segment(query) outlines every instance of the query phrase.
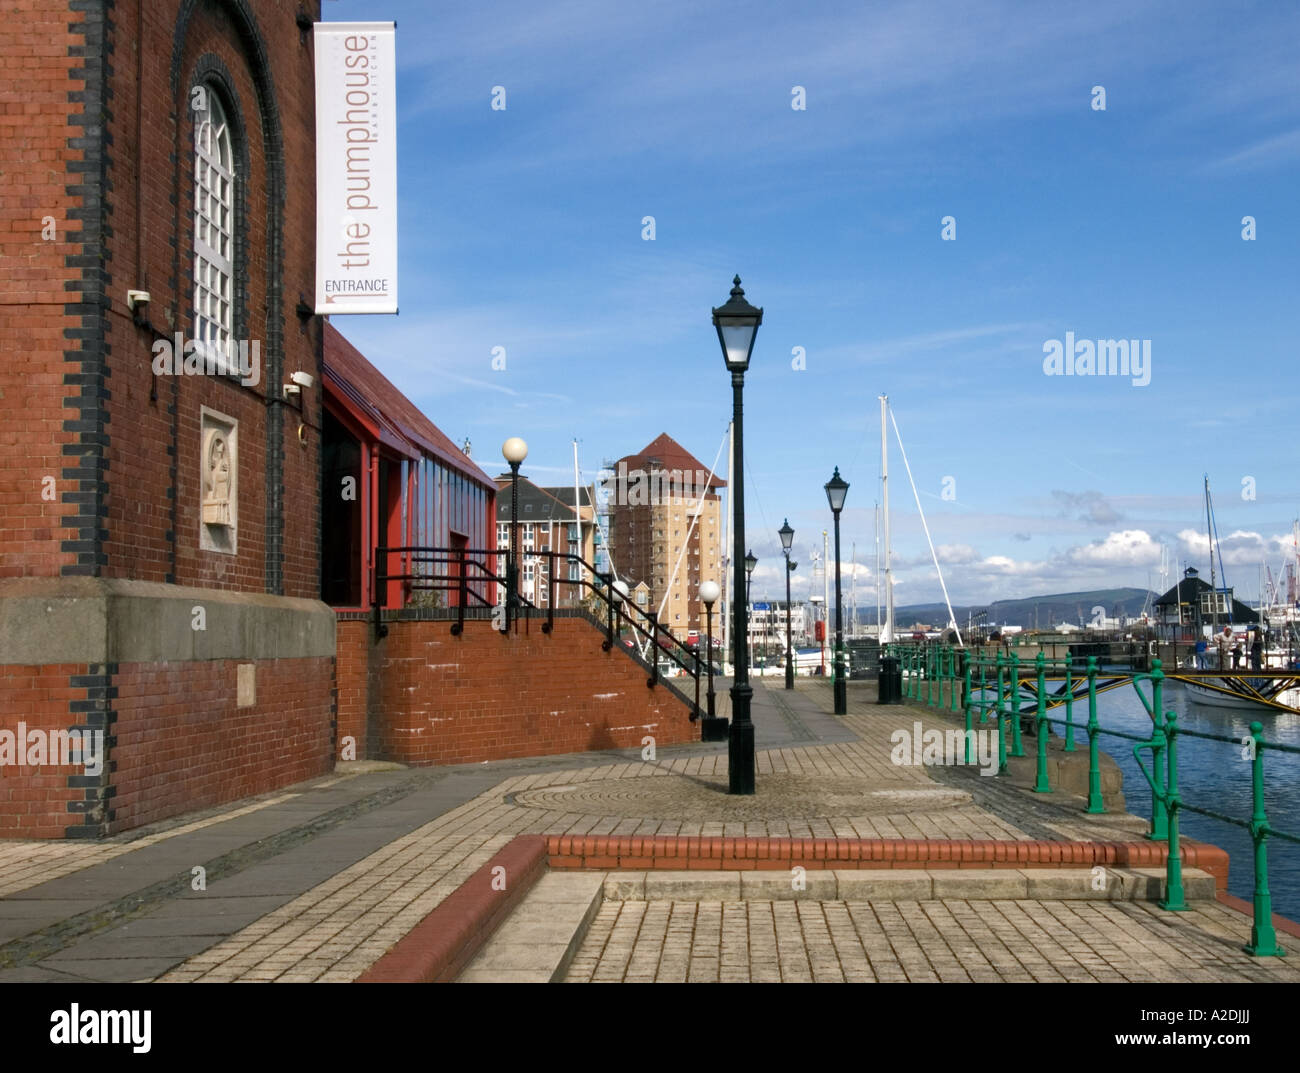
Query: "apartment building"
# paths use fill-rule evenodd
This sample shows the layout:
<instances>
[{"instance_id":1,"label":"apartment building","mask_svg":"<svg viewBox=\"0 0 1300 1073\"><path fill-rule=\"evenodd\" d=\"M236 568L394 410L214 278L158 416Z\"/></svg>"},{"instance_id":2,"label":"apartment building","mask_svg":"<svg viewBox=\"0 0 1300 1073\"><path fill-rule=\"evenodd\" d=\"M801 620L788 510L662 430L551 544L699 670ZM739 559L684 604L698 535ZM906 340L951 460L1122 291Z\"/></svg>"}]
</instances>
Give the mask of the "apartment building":
<instances>
[{"instance_id":1,"label":"apartment building","mask_svg":"<svg viewBox=\"0 0 1300 1073\"><path fill-rule=\"evenodd\" d=\"M551 601L551 558L541 553L552 552L578 556L587 564L594 564L595 537L593 489L589 486L578 487L579 511L575 519L573 487L542 487L521 476L518 483L517 519L520 559L520 594L537 606L545 608ZM576 582L584 578L585 568L577 562L558 563L554 589L555 607L575 607L588 591L568 582ZM496 547L504 551L510 548L511 497L511 474L507 472L497 476ZM498 572L504 574L506 563L503 555Z\"/></svg>"},{"instance_id":2,"label":"apartment building","mask_svg":"<svg viewBox=\"0 0 1300 1073\"><path fill-rule=\"evenodd\" d=\"M647 586L649 609L659 612L661 622L679 638L704 628L704 607L698 596L699 584L710 579L721 584L722 520L720 490L726 484L665 432L638 452L619 459L605 483L608 494L609 549L615 571L633 589L642 582Z\"/></svg>"}]
</instances>

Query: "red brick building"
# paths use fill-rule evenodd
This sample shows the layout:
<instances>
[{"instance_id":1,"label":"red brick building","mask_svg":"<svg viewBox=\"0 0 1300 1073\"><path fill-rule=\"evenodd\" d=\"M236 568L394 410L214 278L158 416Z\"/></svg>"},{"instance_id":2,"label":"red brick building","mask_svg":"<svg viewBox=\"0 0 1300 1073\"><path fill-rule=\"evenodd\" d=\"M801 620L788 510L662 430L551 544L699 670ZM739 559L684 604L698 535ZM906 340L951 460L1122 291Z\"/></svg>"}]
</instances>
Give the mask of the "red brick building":
<instances>
[{"instance_id":1,"label":"red brick building","mask_svg":"<svg viewBox=\"0 0 1300 1073\"><path fill-rule=\"evenodd\" d=\"M320 7L263 0L155 0L139 5L77 0L18 0L4 5L0 115L4 192L0 214L0 837L95 837L327 772L333 765L332 692L335 622L320 596L321 322L307 304L314 281L314 79L310 24ZM97 731L105 751L102 765L27 763L70 739L90 743ZM314 379L295 396L283 390L296 371Z\"/></svg>"},{"instance_id":2,"label":"red brick building","mask_svg":"<svg viewBox=\"0 0 1300 1073\"><path fill-rule=\"evenodd\" d=\"M689 737L680 700L652 687L623 654L601 652L599 631L577 620L550 636L504 637L482 616L461 634L441 679L431 680L429 654L448 650L447 627L423 609L386 643L362 617L374 591L384 607L401 609L411 593L401 581L371 590L376 547L492 544L494 484L314 311L315 224L313 23L320 3L279 0L9 0L0 27L0 503L0 838L95 838L280 787L333 770L343 721L361 745L417 764L635 743L648 726L665 742ZM627 699L576 669L603 658ZM511 660L528 688L490 692ZM386 573L407 573L412 560L395 552ZM454 734L436 730L451 710L460 722ZM346 476L355 476L355 500L339 496Z\"/></svg>"}]
</instances>

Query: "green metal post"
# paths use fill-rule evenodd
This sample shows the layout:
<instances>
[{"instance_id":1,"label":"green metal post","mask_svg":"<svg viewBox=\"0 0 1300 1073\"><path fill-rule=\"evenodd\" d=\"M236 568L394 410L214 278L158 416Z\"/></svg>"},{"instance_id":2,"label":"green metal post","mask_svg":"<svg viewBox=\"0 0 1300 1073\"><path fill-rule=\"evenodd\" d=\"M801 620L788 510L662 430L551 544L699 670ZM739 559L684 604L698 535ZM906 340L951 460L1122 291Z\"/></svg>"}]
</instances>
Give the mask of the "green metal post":
<instances>
[{"instance_id":1,"label":"green metal post","mask_svg":"<svg viewBox=\"0 0 1300 1073\"><path fill-rule=\"evenodd\" d=\"M945 644L940 651L940 675L937 700L937 706L943 708L947 706L943 687L948 684L951 693L951 647Z\"/></svg>"},{"instance_id":2,"label":"green metal post","mask_svg":"<svg viewBox=\"0 0 1300 1073\"><path fill-rule=\"evenodd\" d=\"M924 701L927 706L932 706L932 695L934 652L932 645L927 645L925 649L925 696Z\"/></svg>"},{"instance_id":3,"label":"green metal post","mask_svg":"<svg viewBox=\"0 0 1300 1073\"><path fill-rule=\"evenodd\" d=\"M1152 819L1152 828L1148 838L1152 840L1165 840L1168 836L1168 813L1164 798L1168 788L1166 743L1163 706L1163 673L1159 659L1153 661L1153 670L1150 676L1152 683L1152 712L1156 730L1161 731L1158 744L1153 751L1153 776L1156 781L1156 790L1153 794Z\"/></svg>"},{"instance_id":4,"label":"green metal post","mask_svg":"<svg viewBox=\"0 0 1300 1073\"><path fill-rule=\"evenodd\" d=\"M1051 789L1047 770L1047 744L1046 685L1045 679L1046 667L1046 658L1041 648L1036 658L1037 710L1036 722L1037 752L1036 781L1032 792L1041 793L1050 793Z\"/></svg>"},{"instance_id":5,"label":"green metal post","mask_svg":"<svg viewBox=\"0 0 1300 1073\"><path fill-rule=\"evenodd\" d=\"M1171 710L1167 715L1165 733L1167 741L1166 750L1168 766L1168 787L1165 798L1168 815L1168 842L1166 888L1166 897L1160 904L1161 908L1171 911L1184 911L1188 909L1183 885L1178 833L1178 811L1180 803L1177 788L1177 757L1177 713Z\"/></svg>"},{"instance_id":6,"label":"green metal post","mask_svg":"<svg viewBox=\"0 0 1300 1073\"><path fill-rule=\"evenodd\" d=\"M948 663L945 658L946 652L944 645L935 645L935 708L944 708L944 679L948 671Z\"/></svg>"},{"instance_id":7,"label":"green metal post","mask_svg":"<svg viewBox=\"0 0 1300 1073\"><path fill-rule=\"evenodd\" d=\"M1010 694L1009 705L1011 719L1013 742L1011 756L1022 758L1025 754L1023 749L1020 710L1019 658L1018 653L1011 653L1011 661L1009 690Z\"/></svg>"},{"instance_id":8,"label":"green metal post","mask_svg":"<svg viewBox=\"0 0 1300 1073\"><path fill-rule=\"evenodd\" d=\"M953 648L952 676L953 680L951 698L951 711L956 713L962 710L961 699L961 687L963 680L959 667L964 662L961 658L962 654L961 649Z\"/></svg>"},{"instance_id":9,"label":"green metal post","mask_svg":"<svg viewBox=\"0 0 1300 1073\"><path fill-rule=\"evenodd\" d=\"M986 693L987 683L987 656L982 652L978 658L980 681L979 693L980 697L978 704L980 713L980 720L981 724L987 721L987 697Z\"/></svg>"},{"instance_id":10,"label":"green metal post","mask_svg":"<svg viewBox=\"0 0 1300 1073\"><path fill-rule=\"evenodd\" d=\"M1087 726L1089 742L1089 799L1086 814L1103 814L1105 810L1101 789L1099 755L1096 684L1097 670L1096 657L1088 657L1087 673L1088 680L1089 713Z\"/></svg>"},{"instance_id":11,"label":"green metal post","mask_svg":"<svg viewBox=\"0 0 1300 1073\"><path fill-rule=\"evenodd\" d=\"M965 737L964 761L968 766L973 762L972 755L972 740L973 736L971 687L972 683L972 670L969 660L965 662L963 685L963 698Z\"/></svg>"},{"instance_id":12,"label":"green metal post","mask_svg":"<svg viewBox=\"0 0 1300 1073\"><path fill-rule=\"evenodd\" d=\"M1285 950L1278 945L1272 921L1271 898L1267 883L1268 875L1266 841L1269 831L1264 799L1262 723L1256 721L1251 723L1252 749L1252 786L1253 808L1250 830L1254 844L1254 873L1255 877L1253 903L1254 914L1250 942L1244 949L1254 956L1285 956Z\"/></svg>"},{"instance_id":13,"label":"green metal post","mask_svg":"<svg viewBox=\"0 0 1300 1073\"><path fill-rule=\"evenodd\" d=\"M1003 691L1004 675L1006 668L1001 650L999 650L997 657L997 693L996 710L998 734L999 758L999 775L1005 774L1007 770L1006 729L1003 713Z\"/></svg>"},{"instance_id":14,"label":"green metal post","mask_svg":"<svg viewBox=\"0 0 1300 1073\"><path fill-rule=\"evenodd\" d=\"M941 690L940 699L940 707L949 707L955 710L955 650L950 646L945 646L944 658L945 676L948 687L948 698L945 703Z\"/></svg>"},{"instance_id":15,"label":"green metal post","mask_svg":"<svg viewBox=\"0 0 1300 1073\"><path fill-rule=\"evenodd\" d=\"M927 703L932 707L938 706L942 689L942 651L940 646L931 645L931 672L928 680L931 682L931 687L927 692Z\"/></svg>"},{"instance_id":16,"label":"green metal post","mask_svg":"<svg viewBox=\"0 0 1300 1073\"><path fill-rule=\"evenodd\" d=\"M1065 659L1065 692L1066 726L1065 743L1062 750L1066 752L1076 751L1074 739L1073 708L1073 691L1071 659L1067 649L1067 655Z\"/></svg>"}]
</instances>

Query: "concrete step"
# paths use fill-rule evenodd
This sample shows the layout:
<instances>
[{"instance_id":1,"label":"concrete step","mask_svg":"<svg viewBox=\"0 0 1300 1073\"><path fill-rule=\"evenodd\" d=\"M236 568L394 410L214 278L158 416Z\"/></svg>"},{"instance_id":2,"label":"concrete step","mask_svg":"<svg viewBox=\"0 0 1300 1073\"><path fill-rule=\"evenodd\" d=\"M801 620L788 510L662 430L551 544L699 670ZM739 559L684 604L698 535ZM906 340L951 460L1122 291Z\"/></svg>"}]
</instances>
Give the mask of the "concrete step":
<instances>
[{"instance_id":1,"label":"concrete step","mask_svg":"<svg viewBox=\"0 0 1300 1073\"><path fill-rule=\"evenodd\" d=\"M761 901L809 899L818 901L981 900L995 899L1157 901L1165 896L1164 868L1030 869L964 869L808 870L798 877L791 870L757 871L622 871L606 873L603 880L603 898L615 901ZM1182 876L1187 900L1214 900L1214 877L1198 869L1185 869Z\"/></svg>"},{"instance_id":2,"label":"concrete step","mask_svg":"<svg viewBox=\"0 0 1300 1073\"><path fill-rule=\"evenodd\" d=\"M543 983L561 981L603 901L604 872L550 871L541 877L512 914L497 930L456 980L465 983Z\"/></svg>"}]
</instances>

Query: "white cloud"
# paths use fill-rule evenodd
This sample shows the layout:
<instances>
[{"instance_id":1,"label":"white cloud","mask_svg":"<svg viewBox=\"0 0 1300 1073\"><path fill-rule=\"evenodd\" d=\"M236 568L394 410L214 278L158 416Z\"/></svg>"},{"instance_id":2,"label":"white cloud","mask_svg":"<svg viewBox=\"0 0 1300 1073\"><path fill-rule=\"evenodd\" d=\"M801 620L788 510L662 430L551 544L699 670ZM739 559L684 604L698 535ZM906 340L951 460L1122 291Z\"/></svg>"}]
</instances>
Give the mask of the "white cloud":
<instances>
[{"instance_id":1,"label":"white cloud","mask_svg":"<svg viewBox=\"0 0 1300 1073\"><path fill-rule=\"evenodd\" d=\"M1278 558L1291 552L1293 548L1293 536L1289 533L1267 537L1255 531L1245 530L1234 530L1226 536L1221 537L1216 546L1215 568L1218 569L1220 557L1224 566L1242 566L1256 571L1261 564L1276 566ZM1206 534L1192 529L1184 529L1178 533L1178 539L1189 558L1200 560L1195 565L1204 572L1208 574L1208 556L1209 542Z\"/></svg>"},{"instance_id":2,"label":"white cloud","mask_svg":"<svg viewBox=\"0 0 1300 1073\"><path fill-rule=\"evenodd\" d=\"M1126 530L1111 533L1103 540L1072 549L1067 554L1068 561L1075 564L1090 566L1141 566L1158 565L1160 561L1160 544L1143 530Z\"/></svg>"},{"instance_id":3,"label":"white cloud","mask_svg":"<svg viewBox=\"0 0 1300 1073\"><path fill-rule=\"evenodd\" d=\"M941 567L971 563L976 562L979 558L979 553L971 546L967 544L941 544L936 547L936 553Z\"/></svg>"}]
</instances>

